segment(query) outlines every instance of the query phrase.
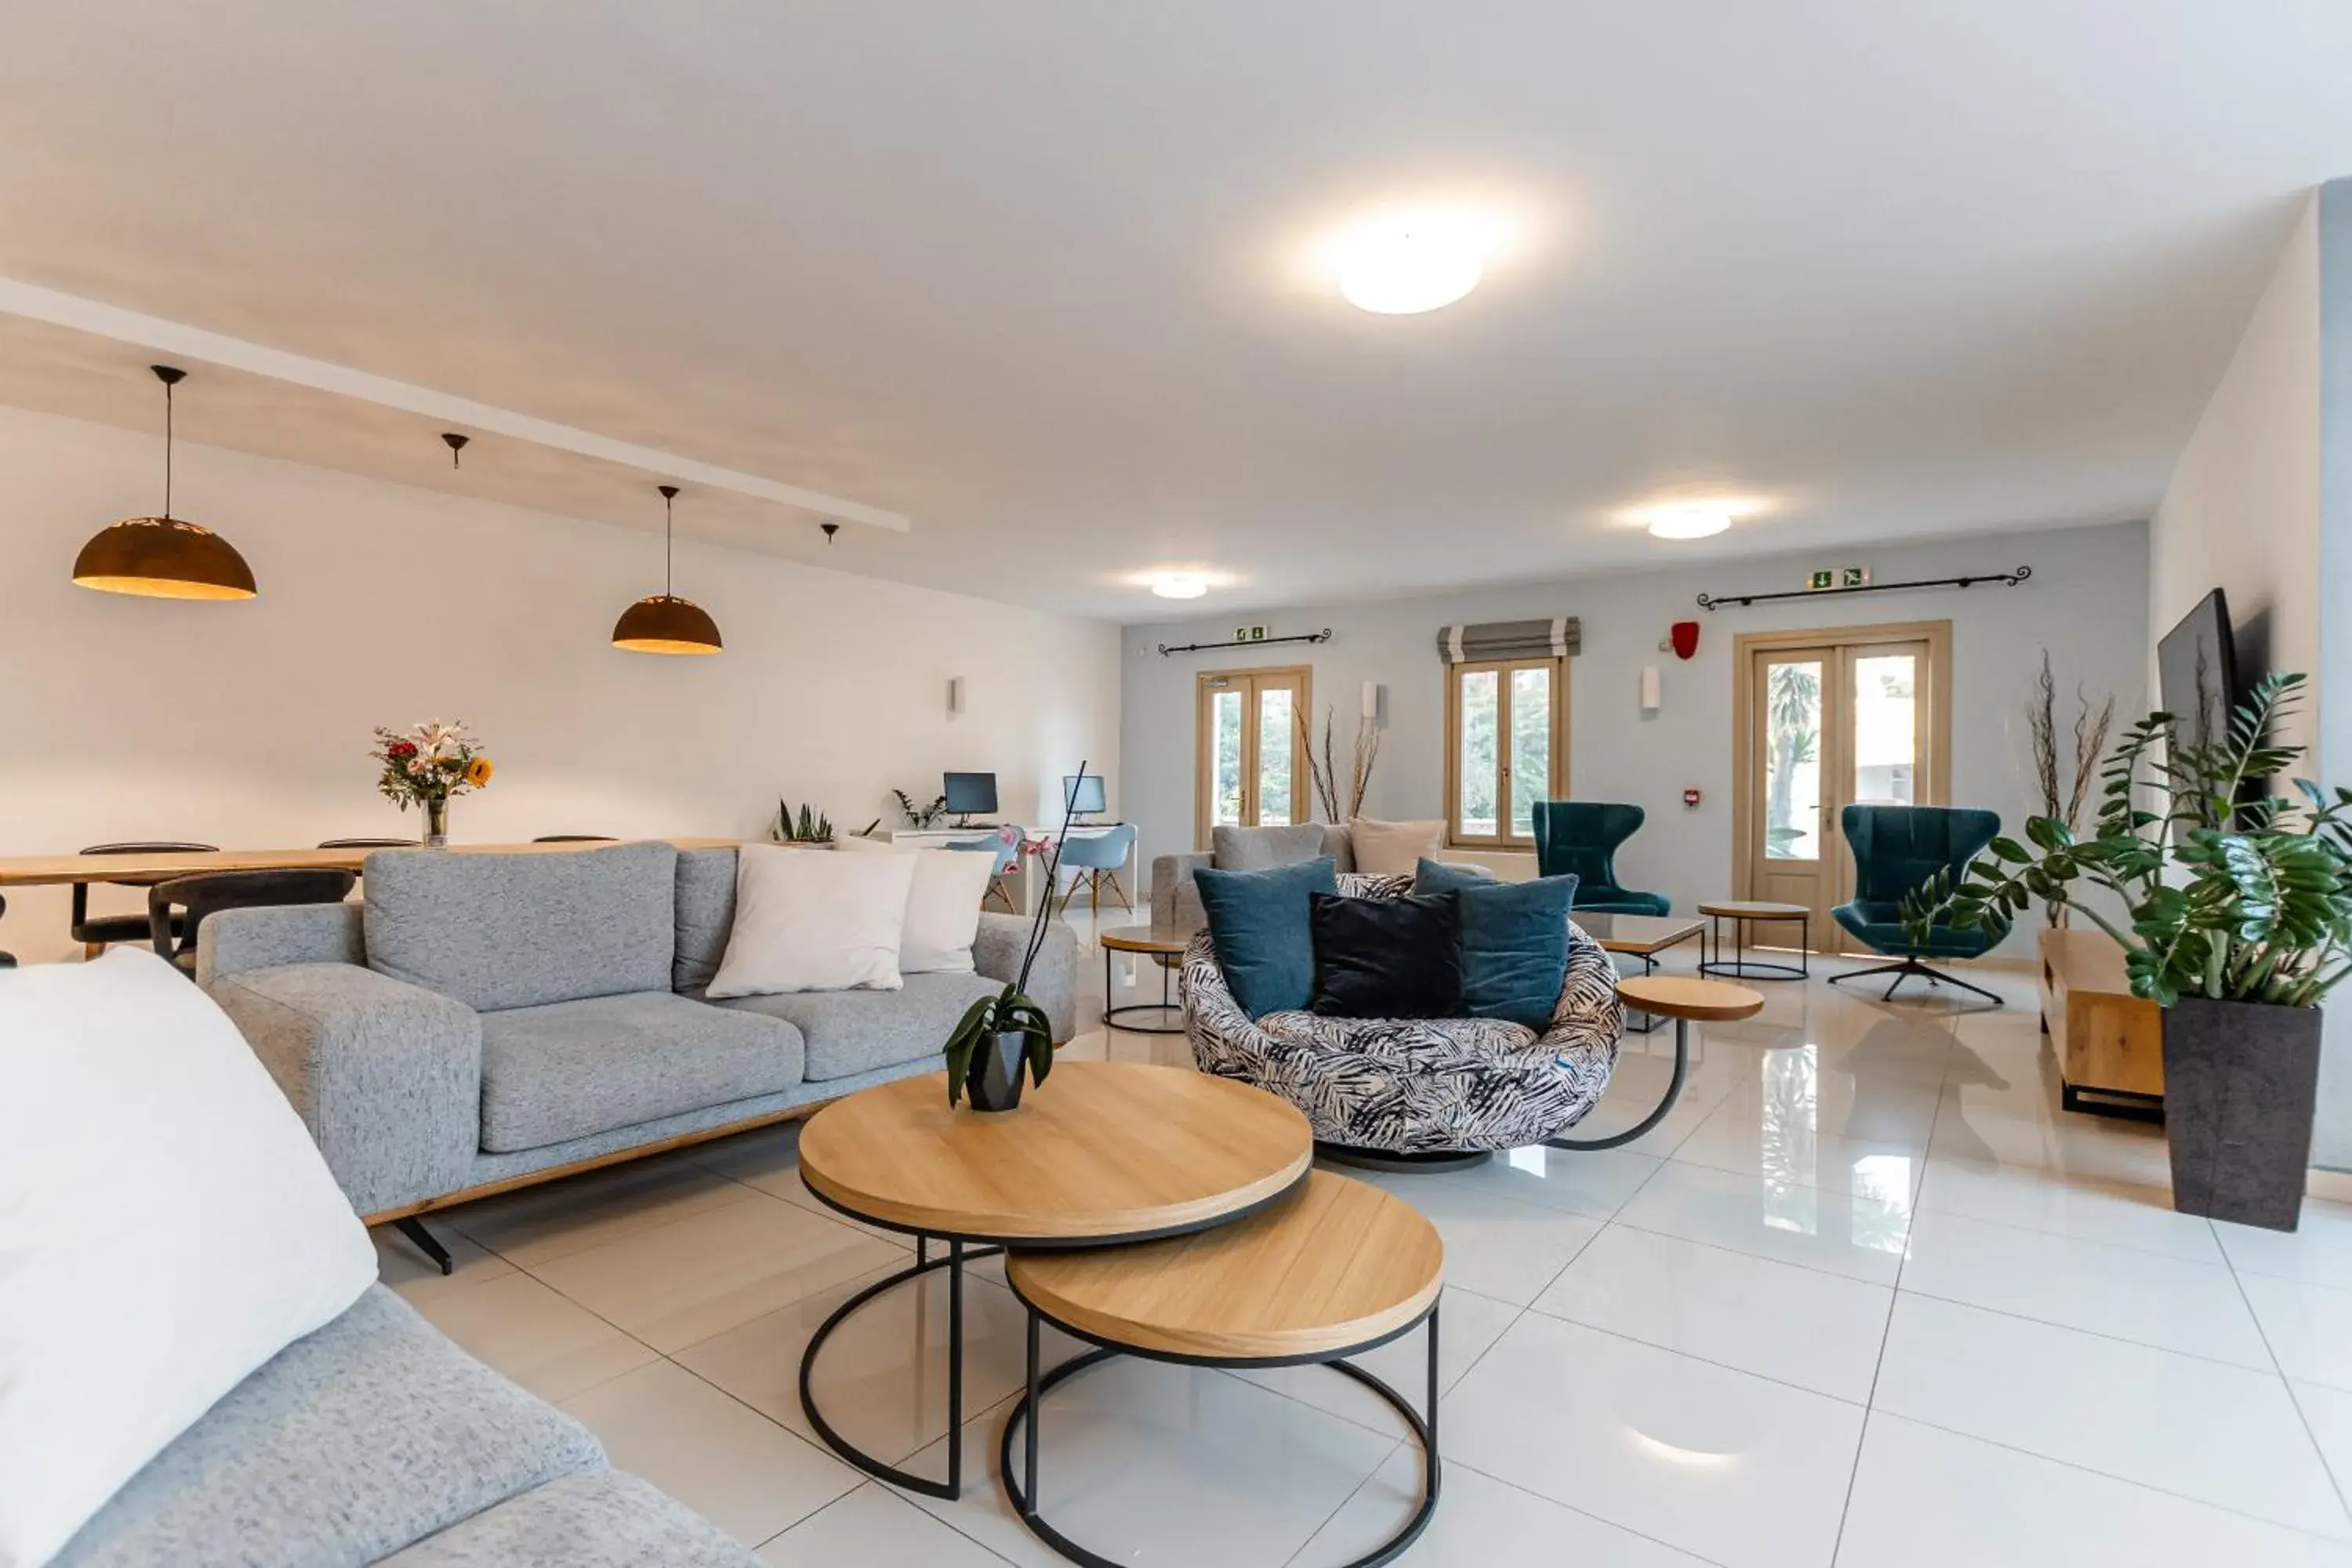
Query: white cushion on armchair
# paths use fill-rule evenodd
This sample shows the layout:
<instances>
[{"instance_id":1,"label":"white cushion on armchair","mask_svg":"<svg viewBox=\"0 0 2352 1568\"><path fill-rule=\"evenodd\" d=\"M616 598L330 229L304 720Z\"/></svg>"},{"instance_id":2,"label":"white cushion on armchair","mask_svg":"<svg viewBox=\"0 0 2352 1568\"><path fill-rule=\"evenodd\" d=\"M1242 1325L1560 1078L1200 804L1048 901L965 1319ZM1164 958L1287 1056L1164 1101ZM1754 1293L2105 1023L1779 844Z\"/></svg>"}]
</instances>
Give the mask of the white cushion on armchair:
<instances>
[{"instance_id":1,"label":"white cushion on armchair","mask_svg":"<svg viewBox=\"0 0 2352 1568\"><path fill-rule=\"evenodd\" d=\"M366 1233L296 1113L226 1016L189 980L151 952L119 947L94 962L0 971L0 1563L36 1565L53 1556L146 1463L278 1351L339 1316L376 1280L376 1258Z\"/></svg>"}]
</instances>

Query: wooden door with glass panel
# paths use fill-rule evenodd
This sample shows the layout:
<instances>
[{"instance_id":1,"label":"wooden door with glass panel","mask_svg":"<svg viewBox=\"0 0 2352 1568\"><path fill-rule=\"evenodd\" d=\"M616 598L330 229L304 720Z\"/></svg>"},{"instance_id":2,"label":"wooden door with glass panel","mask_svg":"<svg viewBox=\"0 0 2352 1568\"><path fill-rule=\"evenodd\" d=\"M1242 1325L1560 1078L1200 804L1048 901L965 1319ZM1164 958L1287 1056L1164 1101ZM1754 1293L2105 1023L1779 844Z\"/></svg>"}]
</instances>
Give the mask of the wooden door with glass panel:
<instances>
[{"instance_id":1,"label":"wooden door with glass panel","mask_svg":"<svg viewBox=\"0 0 2352 1568\"><path fill-rule=\"evenodd\" d=\"M1303 666L1285 668L1204 672L1198 679L1198 775L1196 781L1196 847L1208 850L1215 826L1285 826L1307 821L1310 809L1309 775L1298 751L1301 717L1310 710L1311 671Z\"/></svg>"},{"instance_id":2,"label":"wooden door with glass panel","mask_svg":"<svg viewBox=\"0 0 2352 1568\"><path fill-rule=\"evenodd\" d=\"M1803 906L1811 911L1810 944L1832 952L1843 944L1829 910L1853 896L1855 869L1840 826L1845 805L1941 805L1930 742L1945 721L1931 706L1933 644L1924 637L1755 647L1749 658L1746 897Z\"/></svg>"}]
</instances>

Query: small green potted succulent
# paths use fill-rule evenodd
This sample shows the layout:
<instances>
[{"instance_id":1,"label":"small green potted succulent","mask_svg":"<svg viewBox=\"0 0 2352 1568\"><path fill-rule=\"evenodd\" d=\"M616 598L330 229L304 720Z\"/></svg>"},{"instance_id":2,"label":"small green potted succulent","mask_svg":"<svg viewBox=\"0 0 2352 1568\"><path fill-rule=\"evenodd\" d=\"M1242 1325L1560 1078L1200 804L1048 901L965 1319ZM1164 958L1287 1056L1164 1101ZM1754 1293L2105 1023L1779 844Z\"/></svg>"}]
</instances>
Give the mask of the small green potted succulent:
<instances>
[{"instance_id":1,"label":"small green potted succulent","mask_svg":"<svg viewBox=\"0 0 2352 1568\"><path fill-rule=\"evenodd\" d=\"M949 1102L952 1109L967 1092L975 1111L1007 1112L1019 1107L1024 1076L1042 1086L1053 1067L1054 1050L1051 1024L1042 1006L1025 993L1031 971L1045 944L1056 868L1073 813L1066 800L1064 818L1046 861L1045 895L1038 900L1023 960L1015 976L999 994L974 1001L950 1034L944 1049ZM1083 762L1077 776L1086 774Z\"/></svg>"},{"instance_id":2,"label":"small green potted succulent","mask_svg":"<svg viewBox=\"0 0 2352 1568\"><path fill-rule=\"evenodd\" d=\"M2273 723L2299 700L2303 674L2267 675L2233 711L2225 735L2206 744L2186 744L2172 714L2156 711L2128 731L2108 758L2094 835L2082 839L2053 816L2029 820L2025 844L1998 837L1956 884L1941 877L1905 900L1905 919L1918 937L1938 921L2000 935L2031 905L2063 906L2102 929L2123 948L2132 992L2163 1007L2165 1110L2176 1209L2284 1231L2296 1228L2306 1179L2316 1095L2323 996L2352 972L2352 791L2294 779L2296 798L2258 792L2286 774L2304 751L2273 740Z\"/></svg>"}]
</instances>

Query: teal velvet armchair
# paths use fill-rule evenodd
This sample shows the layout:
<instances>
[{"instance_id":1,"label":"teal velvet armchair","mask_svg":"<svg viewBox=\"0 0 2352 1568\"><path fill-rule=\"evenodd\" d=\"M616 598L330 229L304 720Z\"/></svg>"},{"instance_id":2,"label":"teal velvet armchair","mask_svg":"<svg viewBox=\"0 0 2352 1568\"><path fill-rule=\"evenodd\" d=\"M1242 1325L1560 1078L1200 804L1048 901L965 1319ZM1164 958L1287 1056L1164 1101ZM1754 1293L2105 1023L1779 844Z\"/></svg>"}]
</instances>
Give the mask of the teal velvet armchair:
<instances>
[{"instance_id":1,"label":"teal velvet armchair","mask_svg":"<svg viewBox=\"0 0 2352 1568\"><path fill-rule=\"evenodd\" d=\"M2000 1005L1998 994L1929 966L1923 959L1977 958L1990 945L1984 931L1940 924L1930 928L1924 942L1916 941L1902 922L1899 901L1943 871L1956 882L1969 863L2000 830L2000 818L1993 812L1969 808L1850 805L1843 808L1840 823L1855 861L1855 898L1831 911L1839 924L1874 952L1897 961L1834 975L1832 984L1892 973L1885 996L1888 1000L1905 979L1919 975L1934 984L1948 984Z\"/></svg>"},{"instance_id":2,"label":"teal velvet armchair","mask_svg":"<svg viewBox=\"0 0 2352 1568\"><path fill-rule=\"evenodd\" d=\"M1533 805L1533 823L1539 872L1543 877L1573 873L1580 879L1572 908L1598 912L1661 916L1671 913L1671 900L1663 894L1623 888L1618 883L1613 864L1613 852L1642 826L1645 815L1642 807L1629 804L1539 800Z\"/></svg>"}]
</instances>

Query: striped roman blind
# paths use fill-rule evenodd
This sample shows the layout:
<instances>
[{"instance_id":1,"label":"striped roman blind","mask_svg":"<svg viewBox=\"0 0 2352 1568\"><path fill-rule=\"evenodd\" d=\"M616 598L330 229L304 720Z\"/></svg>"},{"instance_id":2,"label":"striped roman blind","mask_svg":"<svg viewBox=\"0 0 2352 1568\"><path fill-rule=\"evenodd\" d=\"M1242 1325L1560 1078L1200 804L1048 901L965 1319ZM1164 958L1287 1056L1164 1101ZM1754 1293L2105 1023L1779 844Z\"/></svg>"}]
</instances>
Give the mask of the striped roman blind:
<instances>
[{"instance_id":1,"label":"striped roman blind","mask_svg":"<svg viewBox=\"0 0 2352 1568\"><path fill-rule=\"evenodd\" d=\"M1580 651L1580 627L1577 617L1555 618L1448 626L1441 629L1437 640L1442 661L1449 664L1517 658L1573 656Z\"/></svg>"}]
</instances>

